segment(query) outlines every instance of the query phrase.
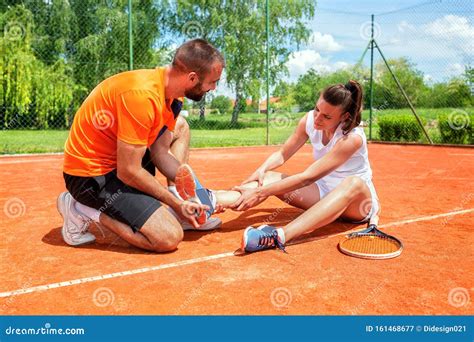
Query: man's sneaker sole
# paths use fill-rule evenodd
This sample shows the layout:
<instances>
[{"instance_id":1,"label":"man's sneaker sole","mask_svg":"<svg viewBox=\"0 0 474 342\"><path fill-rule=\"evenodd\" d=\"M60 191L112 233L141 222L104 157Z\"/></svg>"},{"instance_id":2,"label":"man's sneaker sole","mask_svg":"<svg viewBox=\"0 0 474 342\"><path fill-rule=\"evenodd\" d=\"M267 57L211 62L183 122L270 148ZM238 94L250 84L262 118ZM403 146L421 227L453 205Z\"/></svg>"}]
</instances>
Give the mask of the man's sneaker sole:
<instances>
[{"instance_id":1,"label":"man's sneaker sole","mask_svg":"<svg viewBox=\"0 0 474 342\"><path fill-rule=\"evenodd\" d=\"M196 185L194 180L194 176L193 172L191 168L188 164L182 164L178 168L175 179L176 188L179 194L184 200L188 200L192 198L196 198Z\"/></svg>"},{"instance_id":2,"label":"man's sneaker sole","mask_svg":"<svg viewBox=\"0 0 474 342\"><path fill-rule=\"evenodd\" d=\"M176 188L179 194L183 199L183 200L187 200L202 204L196 194L196 186L193 172L191 168L188 164L183 164L178 168L175 179ZM206 223L207 217L206 212L204 211L198 216L196 216L197 222L201 225Z\"/></svg>"},{"instance_id":3,"label":"man's sneaker sole","mask_svg":"<svg viewBox=\"0 0 474 342\"><path fill-rule=\"evenodd\" d=\"M222 221L218 218L210 218L202 225L198 228L193 227L191 224L183 225L183 231L209 231L217 229L221 227L222 223Z\"/></svg>"},{"instance_id":4,"label":"man's sneaker sole","mask_svg":"<svg viewBox=\"0 0 474 342\"><path fill-rule=\"evenodd\" d=\"M68 211L67 207L66 198L67 197L69 193L67 192L63 192L58 196L57 201L57 209L59 213L63 219L63 224L61 228L61 234L64 242L71 246L81 246L91 244L95 242L95 238L83 243L78 243L71 241L67 238L65 233L66 227L66 219L68 215Z\"/></svg>"}]
</instances>

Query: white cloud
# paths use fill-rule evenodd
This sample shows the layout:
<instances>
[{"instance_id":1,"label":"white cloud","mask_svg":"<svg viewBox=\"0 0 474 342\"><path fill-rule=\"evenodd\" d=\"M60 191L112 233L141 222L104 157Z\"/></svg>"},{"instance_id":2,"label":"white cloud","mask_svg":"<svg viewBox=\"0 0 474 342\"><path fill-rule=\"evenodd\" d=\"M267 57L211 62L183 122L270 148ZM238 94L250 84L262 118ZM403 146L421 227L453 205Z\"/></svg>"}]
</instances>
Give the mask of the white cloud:
<instances>
[{"instance_id":1,"label":"white cloud","mask_svg":"<svg viewBox=\"0 0 474 342\"><path fill-rule=\"evenodd\" d=\"M434 83L435 80L434 79L431 75L427 74L423 76L423 79L425 83L430 85Z\"/></svg>"},{"instance_id":2,"label":"white cloud","mask_svg":"<svg viewBox=\"0 0 474 342\"><path fill-rule=\"evenodd\" d=\"M342 49L342 45L335 41L335 40L332 35L328 34L323 34L320 32L314 32L310 37L309 41L310 43L309 47L317 51L324 52L333 52L338 51Z\"/></svg>"},{"instance_id":3,"label":"white cloud","mask_svg":"<svg viewBox=\"0 0 474 342\"><path fill-rule=\"evenodd\" d=\"M416 30L415 26L412 25L407 22L408 21L402 20L397 26L398 31L402 33L408 32L412 32Z\"/></svg>"},{"instance_id":4,"label":"white cloud","mask_svg":"<svg viewBox=\"0 0 474 342\"><path fill-rule=\"evenodd\" d=\"M313 50L307 49L293 52L290 56L287 66L289 71L290 77L290 81L295 81L300 75L305 74L308 70L312 68L321 73L325 73L337 70L346 67L350 64L342 61L335 62L331 62L329 57L323 57L317 52Z\"/></svg>"},{"instance_id":5,"label":"white cloud","mask_svg":"<svg viewBox=\"0 0 474 342\"><path fill-rule=\"evenodd\" d=\"M331 34L324 34L318 31L314 31L311 35L309 39L310 44L303 50L293 52L290 56L287 65L291 80L296 80L301 75L305 73L312 68L321 73L333 71L340 68L347 67L348 63L339 61L339 62L334 63L330 61L330 57L323 57L320 53L327 52L333 52L341 50L344 47L335 40Z\"/></svg>"},{"instance_id":6,"label":"white cloud","mask_svg":"<svg viewBox=\"0 0 474 342\"><path fill-rule=\"evenodd\" d=\"M449 14L435 18L424 24L415 24L402 19L396 26L398 28L385 37L389 37L386 41L378 42L387 58L397 58L403 56L407 57L416 64L417 68L429 75L433 80L442 81L461 74L464 70L464 65L471 63L474 57L474 27L467 17L453 15Z\"/></svg>"},{"instance_id":7,"label":"white cloud","mask_svg":"<svg viewBox=\"0 0 474 342\"><path fill-rule=\"evenodd\" d=\"M451 39L460 39L474 41L474 26L470 25L469 20L465 17L458 16L454 15L447 15L443 17L436 20L425 25L424 30L427 33L440 38Z\"/></svg>"},{"instance_id":8,"label":"white cloud","mask_svg":"<svg viewBox=\"0 0 474 342\"><path fill-rule=\"evenodd\" d=\"M342 61L338 61L333 64L333 70L344 69L348 68L350 65L349 63Z\"/></svg>"},{"instance_id":9,"label":"white cloud","mask_svg":"<svg viewBox=\"0 0 474 342\"><path fill-rule=\"evenodd\" d=\"M444 41L449 44L453 48L457 48L469 55L474 54L474 26L470 25L469 20L465 17L453 15L447 15L427 24L423 28L424 33L433 37Z\"/></svg>"},{"instance_id":10,"label":"white cloud","mask_svg":"<svg viewBox=\"0 0 474 342\"><path fill-rule=\"evenodd\" d=\"M460 75L464 73L465 71L465 67L459 63L452 63L447 66L446 71L451 74L456 75Z\"/></svg>"}]
</instances>

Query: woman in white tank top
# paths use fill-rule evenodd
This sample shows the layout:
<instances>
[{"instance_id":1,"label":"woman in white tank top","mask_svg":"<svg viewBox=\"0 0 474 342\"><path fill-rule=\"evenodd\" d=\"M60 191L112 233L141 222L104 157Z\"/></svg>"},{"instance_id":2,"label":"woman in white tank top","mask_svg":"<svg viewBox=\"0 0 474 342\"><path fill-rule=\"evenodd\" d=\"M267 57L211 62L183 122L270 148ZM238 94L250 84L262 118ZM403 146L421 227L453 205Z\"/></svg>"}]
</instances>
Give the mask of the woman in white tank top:
<instances>
[{"instance_id":1,"label":"woman in white tank top","mask_svg":"<svg viewBox=\"0 0 474 342\"><path fill-rule=\"evenodd\" d=\"M372 182L372 173L368 157L366 136L360 126L363 94L360 84L352 80L345 84L332 85L324 90L317 102L314 110L307 113L300 121L295 131L280 150L274 153L240 186L235 188L243 194L231 207L237 210L246 210L258 204L273 195L296 207L305 209L304 213L284 227L276 227L265 225L257 228L249 227L244 232L242 246L248 253L277 246L283 249L285 243L303 234L308 233L332 222L339 218L359 223L370 221L377 224L379 208L378 198ZM282 165L302 147L308 139L312 142L314 161L305 171L295 175L286 175L271 171Z\"/></svg>"}]
</instances>

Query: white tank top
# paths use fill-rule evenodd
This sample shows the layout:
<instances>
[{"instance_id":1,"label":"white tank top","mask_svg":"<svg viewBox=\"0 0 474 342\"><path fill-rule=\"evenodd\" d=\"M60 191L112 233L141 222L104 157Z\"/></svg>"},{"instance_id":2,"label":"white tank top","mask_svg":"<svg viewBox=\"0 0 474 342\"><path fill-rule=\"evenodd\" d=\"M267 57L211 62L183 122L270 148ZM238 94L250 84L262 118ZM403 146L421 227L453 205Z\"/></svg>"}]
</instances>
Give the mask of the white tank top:
<instances>
[{"instance_id":1,"label":"white tank top","mask_svg":"<svg viewBox=\"0 0 474 342\"><path fill-rule=\"evenodd\" d=\"M356 127L347 134L356 134L362 137L363 143L361 147L343 164L335 170L321 179L332 189L333 189L349 176L358 176L366 182L370 182L372 178L372 172L369 161L368 156L367 141L366 136L362 127ZM306 131L313 147L313 154L315 161L320 159L332 150L338 140L343 137L343 132L340 124L337 128L331 140L325 145L322 143L323 131L314 128L314 110L307 113L306 127Z\"/></svg>"}]
</instances>

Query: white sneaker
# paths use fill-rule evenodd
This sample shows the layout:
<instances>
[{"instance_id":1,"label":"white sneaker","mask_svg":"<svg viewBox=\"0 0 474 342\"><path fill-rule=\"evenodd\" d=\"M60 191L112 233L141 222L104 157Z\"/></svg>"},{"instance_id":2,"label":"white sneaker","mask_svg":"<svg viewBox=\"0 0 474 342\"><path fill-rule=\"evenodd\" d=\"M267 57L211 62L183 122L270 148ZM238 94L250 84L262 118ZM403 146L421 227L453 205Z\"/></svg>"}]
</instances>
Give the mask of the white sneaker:
<instances>
[{"instance_id":1,"label":"white sneaker","mask_svg":"<svg viewBox=\"0 0 474 342\"><path fill-rule=\"evenodd\" d=\"M64 240L68 245L75 246L91 243L95 241L95 236L88 231L90 220L78 213L75 207L75 201L69 192L62 192L57 199L57 208L64 221L61 232Z\"/></svg>"},{"instance_id":2,"label":"white sneaker","mask_svg":"<svg viewBox=\"0 0 474 342\"><path fill-rule=\"evenodd\" d=\"M182 220L176 213L172 208L168 207L169 212L176 218L181 225L183 229L183 231L191 230L200 231L208 231L220 228L222 224L222 222L220 218L212 217L208 219L207 220L204 224L200 225L199 228L195 228L192 224L185 220Z\"/></svg>"},{"instance_id":3,"label":"white sneaker","mask_svg":"<svg viewBox=\"0 0 474 342\"><path fill-rule=\"evenodd\" d=\"M222 224L222 222L220 218L214 217L212 217L207 219L207 221L203 224L198 227L200 228L195 228L192 224L186 221L182 221L178 219L178 220L182 226L184 232L185 231L189 230L202 231L208 231L220 228Z\"/></svg>"},{"instance_id":4,"label":"white sneaker","mask_svg":"<svg viewBox=\"0 0 474 342\"><path fill-rule=\"evenodd\" d=\"M183 199L179 194L177 191L176 186L168 186L168 191L170 191L174 196L180 200L184 200Z\"/></svg>"}]
</instances>

